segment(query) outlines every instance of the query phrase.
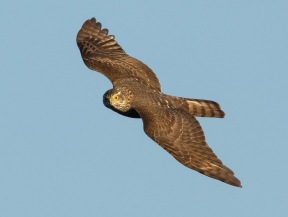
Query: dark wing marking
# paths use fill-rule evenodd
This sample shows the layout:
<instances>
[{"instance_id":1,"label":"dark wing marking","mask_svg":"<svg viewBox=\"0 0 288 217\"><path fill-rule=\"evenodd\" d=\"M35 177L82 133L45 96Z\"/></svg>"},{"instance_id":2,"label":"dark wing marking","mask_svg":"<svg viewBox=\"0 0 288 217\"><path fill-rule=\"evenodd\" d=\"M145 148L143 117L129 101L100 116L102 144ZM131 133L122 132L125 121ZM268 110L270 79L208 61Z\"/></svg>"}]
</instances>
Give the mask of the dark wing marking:
<instances>
[{"instance_id":1,"label":"dark wing marking","mask_svg":"<svg viewBox=\"0 0 288 217\"><path fill-rule=\"evenodd\" d=\"M161 86L158 79L151 69L146 65L140 61L126 54L119 44L113 39L116 38L112 35L108 35L108 29L102 29L100 22L96 22L96 18L92 18L84 23L77 36L77 44L79 48L84 62L90 69L98 71L104 75L113 83L119 79L132 78L136 78L141 80L151 86L161 91Z\"/></svg>"},{"instance_id":2,"label":"dark wing marking","mask_svg":"<svg viewBox=\"0 0 288 217\"><path fill-rule=\"evenodd\" d=\"M226 167L222 162L213 152L206 142L203 130L195 117L184 111L179 109L159 109L159 111L154 112L155 116L141 114L144 124L144 130L148 136L154 140L174 157L178 161L182 164L205 175L234 186L241 187L241 183L234 175L233 171Z\"/></svg>"}]
</instances>

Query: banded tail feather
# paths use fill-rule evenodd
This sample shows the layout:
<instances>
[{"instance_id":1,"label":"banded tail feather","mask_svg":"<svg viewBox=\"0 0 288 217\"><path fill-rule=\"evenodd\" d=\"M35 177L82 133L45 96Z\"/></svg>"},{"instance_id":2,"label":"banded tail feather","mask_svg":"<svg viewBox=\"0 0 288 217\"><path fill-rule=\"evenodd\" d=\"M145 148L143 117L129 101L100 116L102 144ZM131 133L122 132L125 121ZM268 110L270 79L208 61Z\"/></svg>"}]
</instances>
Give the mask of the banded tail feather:
<instances>
[{"instance_id":1,"label":"banded tail feather","mask_svg":"<svg viewBox=\"0 0 288 217\"><path fill-rule=\"evenodd\" d=\"M186 103L185 102L182 106L186 105L185 106L188 110L188 112L194 116L205 117L211 117L222 118L226 115L225 114L221 109L220 105L217 103L213 101L207 100L198 99L194 99L182 98L184 99Z\"/></svg>"}]
</instances>

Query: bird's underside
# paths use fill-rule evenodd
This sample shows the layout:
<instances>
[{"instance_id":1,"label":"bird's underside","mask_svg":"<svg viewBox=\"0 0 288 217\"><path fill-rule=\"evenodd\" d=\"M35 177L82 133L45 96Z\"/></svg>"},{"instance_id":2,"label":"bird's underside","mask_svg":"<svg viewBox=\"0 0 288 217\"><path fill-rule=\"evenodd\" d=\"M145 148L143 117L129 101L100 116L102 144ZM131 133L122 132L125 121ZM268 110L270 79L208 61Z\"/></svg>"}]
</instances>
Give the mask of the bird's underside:
<instances>
[{"instance_id":1,"label":"bird's underside","mask_svg":"<svg viewBox=\"0 0 288 217\"><path fill-rule=\"evenodd\" d=\"M161 86L157 77L150 68L140 61L126 54L119 44L114 40L114 36L108 34L108 30L101 27L101 23L97 22L94 17L84 23L77 36L77 44L80 50L84 63L91 69L99 72L106 76L113 84L113 88L105 93L103 97L103 102L105 106L122 115L134 118L142 118L144 126L144 130L146 134L174 157L178 161L185 166L212 178L217 179L233 186L241 187L241 183L234 175L233 171L226 167L207 144L203 131L195 116L204 117L212 117L223 118L225 114L221 109L218 103L212 101L177 97L166 95L161 92Z\"/></svg>"}]
</instances>

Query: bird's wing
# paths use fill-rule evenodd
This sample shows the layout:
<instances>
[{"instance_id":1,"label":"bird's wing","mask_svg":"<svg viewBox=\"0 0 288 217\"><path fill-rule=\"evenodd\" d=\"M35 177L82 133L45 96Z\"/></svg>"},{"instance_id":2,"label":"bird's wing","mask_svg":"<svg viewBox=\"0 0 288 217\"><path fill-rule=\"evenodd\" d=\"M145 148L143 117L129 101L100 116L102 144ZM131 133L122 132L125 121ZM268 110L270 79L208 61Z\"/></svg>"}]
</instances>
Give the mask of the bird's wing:
<instances>
[{"instance_id":1,"label":"bird's wing","mask_svg":"<svg viewBox=\"0 0 288 217\"><path fill-rule=\"evenodd\" d=\"M158 79L151 69L146 65L140 61L126 54L119 44L113 39L116 38L112 35L108 35L108 29L102 29L100 22L96 22L96 18L92 18L84 23L77 36L77 44L79 48L84 62L89 68L93 70L98 71L106 76L113 83L119 79L136 78L157 89L161 91L161 86Z\"/></svg>"},{"instance_id":2,"label":"bird's wing","mask_svg":"<svg viewBox=\"0 0 288 217\"><path fill-rule=\"evenodd\" d=\"M241 183L234 175L233 171L226 167L222 162L213 152L206 142L203 130L196 118L183 110L177 109L159 109L158 111L154 111L152 116L150 115L141 114L143 120L145 133L166 150L178 161L182 164L205 175L237 187L241 187Z\"/></svg>"}]
</instances>

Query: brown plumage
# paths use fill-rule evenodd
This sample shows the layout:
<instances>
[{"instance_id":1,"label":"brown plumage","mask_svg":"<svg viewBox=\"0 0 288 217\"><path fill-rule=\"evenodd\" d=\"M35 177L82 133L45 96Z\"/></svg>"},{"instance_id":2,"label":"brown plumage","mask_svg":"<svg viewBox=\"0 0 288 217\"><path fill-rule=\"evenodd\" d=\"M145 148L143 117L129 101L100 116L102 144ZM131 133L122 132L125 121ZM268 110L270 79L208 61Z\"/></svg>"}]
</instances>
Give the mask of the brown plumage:
<instances>
[{"instance_id":1,"label":"brown plumage","mask_svg":"<svg viewBox=\"0 0 288 217\"><path fill-rule=\"evenodd\" d=\"M142 118L144 126L145 133L174 157L178 161L182 164L207 176L224 182L234 186L241 187L241 183L234 175L233 171L226 167L207 144L203 131L199 123L194 116L223 118L225 114L221 109L218 103L207 100L192 99L170 96L161 92L161 87L158 79L152 70L142 62L126 54L124 50L117 43L112 35L108 35L108 30L101 27L101 23L97 22L94 17L84 23L77 36L77 44L79 48L84 62L90 69L98 71L107 77L113 83L113 89L109 90L104 94L103 99L105 106L122 115L135 118Z\"/></svg>"}]
</instances>

